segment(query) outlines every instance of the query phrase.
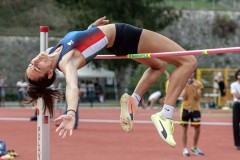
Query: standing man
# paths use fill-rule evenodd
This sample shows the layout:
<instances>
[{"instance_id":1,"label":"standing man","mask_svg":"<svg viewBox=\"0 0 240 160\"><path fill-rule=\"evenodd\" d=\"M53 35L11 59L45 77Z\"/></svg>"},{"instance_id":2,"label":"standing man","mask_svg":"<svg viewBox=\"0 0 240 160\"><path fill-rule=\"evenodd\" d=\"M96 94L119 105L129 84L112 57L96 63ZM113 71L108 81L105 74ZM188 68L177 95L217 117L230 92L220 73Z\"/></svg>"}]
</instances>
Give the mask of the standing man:
<instances>
[{"instance_id":1,"label":"standing man","mask_svg":"<svg viewBox=\"0 0 240 160\"><path fill-rule=\"evenodd\" d=\"M200 100L203 89L203 87L202 83L194 78L195 74L195 71L191 76L182 92L181 97L182 95L183 100L181 106L180 116L182 127L182 133L183 151L183 155L186 156L190 156L190 154L187 148L187 138L188 122L191 121L191 126L194 127L195 133L194 131L193 145L191 149L192 152L197 155L204 155L202 151L197 147L200 133L200 122L201 118L200 107Z\"/></svg>"},{"instance_id":2,"label":"standing man","mask_svg":"<svg viewBox=\"0 0 240 160\"><path fill-rule=\"evenodd\" d=\"M235 147L236 145L237 150L240 150L240 70L238 70L235 75L236 81L231 84L231 93L233 96L233 127L234 141Z\"/></svg>"},{"instance_id":3,"label":"standing man","mask_svg":"<svg viewBox=\"0 0 240 160\"><path fill-rule=\"evenodd\" d=\"M0 73L0 107L3 106L4 106L5 100L5 95L4 91L5 83L4 78Z\"/></svg>"}]
</instances>

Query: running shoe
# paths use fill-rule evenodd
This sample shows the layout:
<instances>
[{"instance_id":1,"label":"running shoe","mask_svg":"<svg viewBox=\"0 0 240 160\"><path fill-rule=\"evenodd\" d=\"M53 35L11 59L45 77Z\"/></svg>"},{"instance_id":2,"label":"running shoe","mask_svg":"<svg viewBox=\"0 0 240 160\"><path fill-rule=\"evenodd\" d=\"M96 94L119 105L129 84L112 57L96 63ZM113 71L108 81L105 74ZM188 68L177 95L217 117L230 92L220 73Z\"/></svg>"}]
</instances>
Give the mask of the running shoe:
<instances>
[{"instance_id":1,"label":"running shoe","mask_svg":"<svg viewBox=\"0 0 240 160\"><path fill-rule=\"evenodd\" d=\"M121 109L120 119L120 123L122 127L125 132L131 132L134 126L134 123L133 122L136 112L137 109L134 103L134 101L133 97L132 97L126 93L124 94L123 94L120 101Z\"/></svg>"},{"instance_id":2,"label":"running shoe","mask_svg":"<svg viewBox=\"0 0 240 160\"><path fill-rule=\"evenodd\" d=\"M175 147L176 145L176 143L173 137L174 128L173 124L173 120L165 118L166 117L161 116L161 113L159 112L157 113L152 115L151 118L153 123L162 139L168 144L172 147Z\"/></svg>"},{"instance_id":3,"label":"running shoe","mask_svg":"<svg viewBox=\"0 0 240 160\"><path fill-rule=\"evenodd\" d=\"M190 156L190 154L187 148L184 148L183 151L183 156L186 157Z\"/></svg>"},{"instance_id":4,"label":"running shoe","mask_svg":"<svg viewBox=\"0 0 240 160\"><path fill-rule=\"evenodd\" d=\"M199 148L192 148L191 151L195 154L201 156L205 155L204 154Z\"/></svg>"},{"instance_id":5,"label":"running shoe","mask_svg":"<svg viewBox=\"0 0 240 160\"><path fill-rule=\"evenodd\" d=\"M237 146L237 150L240 150L240 146Z\"/></svg>"}]
</instances>

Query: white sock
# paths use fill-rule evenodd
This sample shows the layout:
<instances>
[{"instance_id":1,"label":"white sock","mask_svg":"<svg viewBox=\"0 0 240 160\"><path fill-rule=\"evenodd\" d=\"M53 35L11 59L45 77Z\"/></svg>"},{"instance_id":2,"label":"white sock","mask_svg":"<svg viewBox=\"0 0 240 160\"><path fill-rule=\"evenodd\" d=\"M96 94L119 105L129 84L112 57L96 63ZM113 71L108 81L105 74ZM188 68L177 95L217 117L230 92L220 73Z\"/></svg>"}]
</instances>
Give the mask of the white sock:
<instances>
[{"instance_id":1,"label":"white sock","mask_svg":"<svg viewBox=\"0 0 240 160\"><path fill-rule=\"evenodd\" d=\"M134 93L131 95L134 99L134 102L136 106L137 107L141 99L141 98L138 94Z\"/></svg>"},{"instance_id":2,"label":"white sock","mask_svg":"<svg viewBox=\"0 0 240 160\"><path fill-rule=\"evenodd\" d=\"M174 107L166 104L164 104L162 109L160 113L161 113L162 116L168 119L172 119L173 115Z\"/></svg>"}]
</instances>

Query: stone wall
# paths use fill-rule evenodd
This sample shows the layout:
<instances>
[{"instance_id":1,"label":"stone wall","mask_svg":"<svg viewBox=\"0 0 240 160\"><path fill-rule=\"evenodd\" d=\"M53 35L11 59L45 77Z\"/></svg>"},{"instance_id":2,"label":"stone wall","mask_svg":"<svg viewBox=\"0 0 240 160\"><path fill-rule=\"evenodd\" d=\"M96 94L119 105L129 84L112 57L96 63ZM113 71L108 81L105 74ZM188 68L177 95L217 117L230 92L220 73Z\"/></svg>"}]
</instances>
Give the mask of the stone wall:
<instances>
[{"instance_id":1,"label":"stone wall","mask_svg":"<svg viewBox=\"0 0 240 160\"><path fill-rule=\"evenodd\" d=\"M178 43L185 48L193 50L198 49L224 48L225 47L238 47L240 43L240 12L227 12L205 11L183 11L180 19L160 32ZM224 68L226 67L231 68L239 68L239 63L240 53L231 53L233 54L210 55L206 55L196 56L198 59L199 67L203 67ZM223 38L213 35L213 28L214 18L218 15L225 16L234 20L238 25L235 34L230 34Z\"/></svg>"},{"instance_id":2,"label":"stone wall","mask_svg":"<svg viewBox=\"0 0 240 160\"><path fill-rule=\"evenodd\" d=\"M15 87L16 83L20 78L24 78L25 76L25 71L32 58L38 54L40 49L40 38L38 37L31 37L17 36L19 37L13 36L0 36L0 74L1 74L5 77L5 81L9 88L10 87ZM49 44L52 45L56 43L59 39L60 38L49 38Z\"/></svg>"}]
</instances>

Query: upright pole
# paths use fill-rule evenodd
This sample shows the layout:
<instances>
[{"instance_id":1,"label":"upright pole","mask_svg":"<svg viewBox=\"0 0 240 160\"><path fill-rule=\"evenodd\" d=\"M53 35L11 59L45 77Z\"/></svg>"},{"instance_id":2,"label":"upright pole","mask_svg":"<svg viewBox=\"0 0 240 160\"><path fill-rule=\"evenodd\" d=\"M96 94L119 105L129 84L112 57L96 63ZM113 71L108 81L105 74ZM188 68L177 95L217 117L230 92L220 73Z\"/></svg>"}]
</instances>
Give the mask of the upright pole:
<instances>
[{"instance_id":1,"label":"upright pole","mask_svg":"<svg viewBox=\"0 0 240 160\"><path fill-rule=\"evenodd\" d=\"M45 114L44 114L42 97L37 100L38 113L37 118L37 160L50 160L50 115L47 109ZM40 52L45 51L48 47L48 26L40 26Z\"/></svg>"}]
</instances>

